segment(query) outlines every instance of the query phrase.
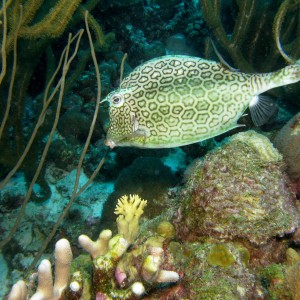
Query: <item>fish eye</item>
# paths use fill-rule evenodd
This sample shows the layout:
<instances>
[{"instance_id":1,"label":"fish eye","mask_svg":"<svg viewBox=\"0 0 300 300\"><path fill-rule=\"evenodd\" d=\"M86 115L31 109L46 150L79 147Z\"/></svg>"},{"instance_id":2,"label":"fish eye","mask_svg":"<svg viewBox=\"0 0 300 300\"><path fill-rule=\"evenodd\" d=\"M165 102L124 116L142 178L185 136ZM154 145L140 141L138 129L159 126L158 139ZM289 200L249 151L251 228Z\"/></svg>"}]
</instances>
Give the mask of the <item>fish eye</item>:
<instances>
[{"instance_id":1,"label":"fish eye","mask_svg":"<svg viewBox=\"0 0 300 300\"><path fill-rule=\"evenodd\" d=\"M120 105L123 101L123 96L119 94L115 95L111 98L111 100L112 104L116 105Z\"/></svg>"},{"instance_id":2,"label":"fish eye","mask_svg":"<svg viewBox=\"0 0 300 300\"><path fill-rule=\"evenodd\" d=\"M112 98L112 102L115 104L119 104L121 101L121 97L117 96L115 96Z\"/></svg>"}]
</instances>

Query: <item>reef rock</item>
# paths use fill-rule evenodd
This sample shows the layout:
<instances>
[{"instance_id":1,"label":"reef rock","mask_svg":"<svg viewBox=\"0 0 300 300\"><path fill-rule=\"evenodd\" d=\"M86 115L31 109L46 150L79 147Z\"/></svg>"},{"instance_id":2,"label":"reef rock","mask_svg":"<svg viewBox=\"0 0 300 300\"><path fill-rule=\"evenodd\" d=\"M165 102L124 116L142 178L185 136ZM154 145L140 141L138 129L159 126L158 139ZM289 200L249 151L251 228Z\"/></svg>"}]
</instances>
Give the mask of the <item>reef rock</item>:
<instances>
[{"instance_id":1,"label":"reef rock","mask_svg":"<svg viewBox=\"0 0 300 300\"><path fill-rule=\"evenodd\" d=\"M287 172L292 182L292 189L299 199L300 197L300 145L300 113L298 113L279 131L274 140L274 146L279 150L282 155L287 167Z\"/></svg>"},{"instance_id":2,"label":"reef rock","mask_svg":"<svg viewBox=\"0 0 300 300\"><path fill-rule=\"evenodd\" d=\"M300 163L299 165L300 157L300 113L298 113L280 130L275 138L274 143L275 147L283 154L283 158L287 165L287 172L292 178L296 178L300 177Z\"/></svg>"},{"instance_id":3,"label":"reef rock","mask_svg":"<svg viewBox=\"0 0 300 300\"><path fill-rule=\"evenodd\" d=\"M284 166L281 155L266 137L253 131L233 135L223 146L210 153L202 160L196 162L191 168L187 180L186 186L182 189L180 197L182 201L177 213L177 231L183 240L205 241L209 238L227 242L232 241L238 241L255 247L262 246L266 247L278 237L282 237L286 234L294 232L298 224L298 218L296 209L294 205L294 196L289 188L288 179L284 172Z\"/></svg>"}]
</instances>

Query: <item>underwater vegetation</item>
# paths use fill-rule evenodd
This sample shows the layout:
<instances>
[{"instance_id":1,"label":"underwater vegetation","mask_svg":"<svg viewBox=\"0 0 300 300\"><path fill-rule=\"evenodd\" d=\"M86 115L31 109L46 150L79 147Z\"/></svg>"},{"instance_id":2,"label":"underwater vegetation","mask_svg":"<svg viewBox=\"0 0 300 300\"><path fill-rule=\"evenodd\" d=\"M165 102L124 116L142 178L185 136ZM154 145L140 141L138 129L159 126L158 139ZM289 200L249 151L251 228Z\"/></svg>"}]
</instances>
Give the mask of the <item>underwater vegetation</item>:
<instances>
[{"instance_id":1,"label":"underwater vegetation","mask_svg":"<svg viewBox=\"0 0 300 300\"><path fill-rule=\"evenodd\" d=\"M265 72L279 65L277 64L284 61L280 52L278 51L280 47L287 49L290 56L296 59L299 57L300 51L298 46L300 41L296 25L293 18L298 14L298 1L253 1L249 0L243 1L229 1L224 5L224 1L216 1L202 0L201 5L205 21L212 31L213 37L220 46L226 51L233 63L233 66L243 71L251 72L256 71ZM225 16L224 11L229 12ZM280 42L283 46L278 46ZM230 27L230 32L227 31ZM275 37L272 37L274 33Z\"/></svg>"},{"instance_id":2,"label":"underwater vegetation","mask_svg":"<svg viewBox=\"0 0 300 300\"><path fill-rule=\"evenodd\" d=\"M258 78L264 73L280 70L284 74L295 67L297 77L297 61L300 57L299 23L300 1L180 0L139 0L113 1L92 0L82 1L2 0L0 8L1 67L0 80L0 236L0 297L5 297L11 289L10 299L24 299L26 288L27 298L35 299L298 299L300 294L299 165L299 83L267 91L273 97L279 112L279 119L272 115L266 125L255 127L249 116L243 115L239 121L244 125L226 133L217 130L214 139L190 145L191 141L179 143L169 134L171 145L187 145L170 149L107 148L104 144L112 125L120 129L120 123L112 121L107 102L99 102L120 87L129 87L137 66L163 55L185 55L217 61L231 75L255 73ZM146 128L138 128L138 113L130 118L139 139L145 140ZM175 113L169 122L182 121L184 116ZM222 115L222 107L215 108L211 113L213 117ZM186 116L194 128L193 113ZM165 121L171 114L164 110L162 117ZM120 216L115 223L114 209ZM144 201L139 202L140 197L147 200L147 208ZM137 196L120 198L124 194ZM236 116L234 106L229 109ZM54 260L51 255L54 247Z\"/></svg>"}]
</instances>

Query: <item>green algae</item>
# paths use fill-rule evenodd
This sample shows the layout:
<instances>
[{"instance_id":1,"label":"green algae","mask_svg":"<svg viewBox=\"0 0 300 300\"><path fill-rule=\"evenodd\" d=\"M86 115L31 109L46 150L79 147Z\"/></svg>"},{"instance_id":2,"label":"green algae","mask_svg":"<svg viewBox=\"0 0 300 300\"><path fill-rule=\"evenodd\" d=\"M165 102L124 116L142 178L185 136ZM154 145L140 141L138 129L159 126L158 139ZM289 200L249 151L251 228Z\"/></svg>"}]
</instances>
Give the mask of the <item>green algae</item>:
<instances>
[{"instance_id":1,"label":"green algae","mask_svg":"<svg viewBox=\"0 0 300 300\"><path fill-rule=\"evenodd\" d=\"M237 251L238 249L240 259L243 265L243 266L248 267L250 259L250 254L248 250L244 247L240 245L240 246L237 247Z\"/></svg>"},{"instance_id":2,"label":"green algae","mask_svg":"<svg viewBox=\"0 0 300 300\"><path fill-rule=\"evenodd\" d=\"M217 244L213 246L208 255L207 260L208 258L208 263L212 266L228 267L234 263L235 261L234 257L233 256L227 247L223 244Z\"/></svg>"},{"instance_id":3,"label":"green algae","mask_svg":"<svg viewBox=\"0 0 300 300\"><path fill-rule=\"evenodd\" d=\"M193 289L196 293L194 299L201 300L219 300L217 299L224 300L238 300L239 298L237 291L237 287L235 283L226 276L220 276L219 270L211 267L212 268L206 268L199 280L192 282Z\"/></svg>"},{"instance_id":4,"label":"green algae","mask_svg":"<svg viewBox=\"0 0 300 300\"><path fill-rule=\"evenodd\" d=\"M86 277L87 277L91 278L92 268L92 261L90 255L84 254L82 254L73 259L71 266L71 271L70 273L72 274L77 271L80 271L86 279Z\"/></svg>"},{"instance_id":5,"label":"green algae","mask_svg":"<svg viewBox=\"0 0 300 300\"><path fill-rule=\"evenodd\" d=\"M259 276L260 279L264 287L268 292L268 299L274 300L287 299L292 299L292 296L286 280L286 272L285 268L286 267L281 264L273 264L265 267L260 271Z\"/></svg>"},{"instance_id":6,"label":"green algae","mask_svg":"<svg viewBox=\"0 0 300 300\"><path fill-rule=\"evenodd\" d=\"M281 280L285 279L285 271L283 265L279 264L271 264L273 265L266 266L260 273L260 275L263 279L268 281L269 282L273 279L281 279Z\"/></svg>"}]
</instances>

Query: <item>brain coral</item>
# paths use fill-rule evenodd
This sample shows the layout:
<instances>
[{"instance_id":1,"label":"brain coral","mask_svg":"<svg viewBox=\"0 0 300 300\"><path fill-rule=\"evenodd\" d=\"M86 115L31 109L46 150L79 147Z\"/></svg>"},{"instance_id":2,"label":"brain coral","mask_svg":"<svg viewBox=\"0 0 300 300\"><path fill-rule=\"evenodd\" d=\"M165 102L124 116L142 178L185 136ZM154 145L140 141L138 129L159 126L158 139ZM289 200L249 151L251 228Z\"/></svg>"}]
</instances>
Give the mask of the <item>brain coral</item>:
<instances>
[{"instance_id":1,"label":"brain coral","mask_svg":"<svg viewBox=\"0 0 300 300\"><path fill-rule=\"evenodd\" d=\"M298 221L297 212L293 202L294 198L288 187L287 178L283 171L282 157L266 137L251 130L234 136L220 148L210 153L202 160L196 162L180 195L182 203L177 215L177 230L183 239L200 240L211 238L228 241L245 241L255 246L267 244L272 237L281 236L294 231Z\"/></svg>"}]
</instances>

